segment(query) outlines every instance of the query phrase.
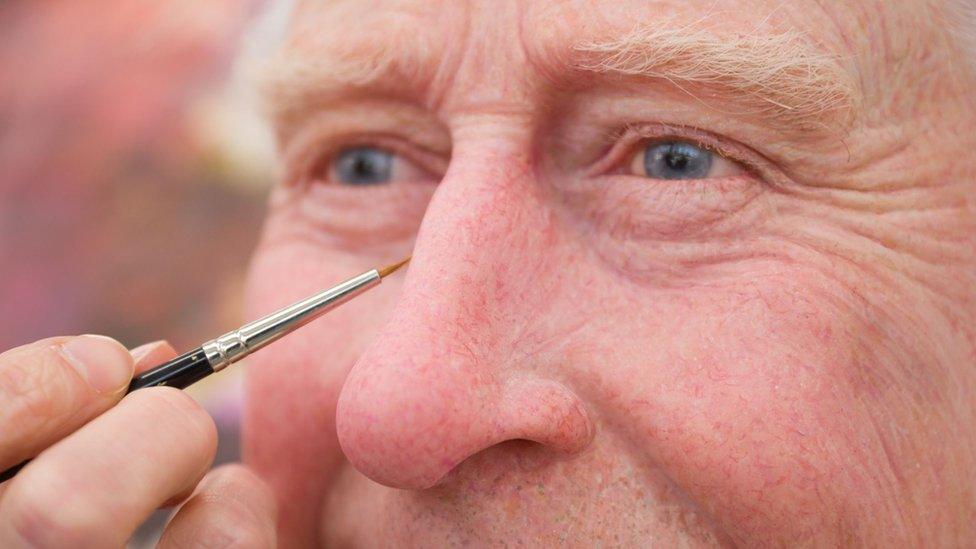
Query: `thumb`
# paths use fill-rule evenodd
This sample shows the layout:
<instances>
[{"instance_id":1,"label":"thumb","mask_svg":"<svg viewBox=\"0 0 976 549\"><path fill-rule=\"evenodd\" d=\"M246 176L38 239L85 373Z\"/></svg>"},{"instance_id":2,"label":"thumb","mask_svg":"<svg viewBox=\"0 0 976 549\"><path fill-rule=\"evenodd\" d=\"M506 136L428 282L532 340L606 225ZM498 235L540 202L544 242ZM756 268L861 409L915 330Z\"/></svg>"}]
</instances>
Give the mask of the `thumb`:
<instances>
[{"instance_id":1,"label":"thumb","mask_svg":"<svg viewBox=\"0 0 976 549\"><path fill-rule=\"evenodd\" d=\"M263 548L276 546L276 529L277 507L273 494L266 484L247 468L241 465L234 464L223 466L212 471L205 477L194 494L181 506L165 529L158 547L163 548L200 547L232 547Z\"/></svg>"}]
</instances>

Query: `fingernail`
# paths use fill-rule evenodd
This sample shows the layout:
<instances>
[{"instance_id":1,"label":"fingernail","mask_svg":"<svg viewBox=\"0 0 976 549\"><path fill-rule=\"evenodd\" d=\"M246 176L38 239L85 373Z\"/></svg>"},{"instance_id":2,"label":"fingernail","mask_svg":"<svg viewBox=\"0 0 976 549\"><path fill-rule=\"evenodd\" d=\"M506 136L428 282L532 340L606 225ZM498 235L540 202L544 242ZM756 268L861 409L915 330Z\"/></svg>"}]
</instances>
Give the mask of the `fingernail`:
<instances>
[{"instance_id":1,"label":"fingernail","mask_svg":"<svg viewBox=\"0 0 976 549\"><path fill-rule=\"evenodd\" d=\"M71 339L61 347L61 353L89 385L100 393L113 393L121 389L129 383L133 370L133 360L127 349L115 340L100 335L82 335Z\"/></svg>"},{"instance_id":2,"label":"fingernail","mask_svg":"<svg viewBox=\"0 0 976 549\"><path fill-rule=\"evenodd\" d=\"M131 350L130 353L136 363L137 363L161 346L165 344L165 340L159 340L141 345Z\"/></svg>"}]
</instances>

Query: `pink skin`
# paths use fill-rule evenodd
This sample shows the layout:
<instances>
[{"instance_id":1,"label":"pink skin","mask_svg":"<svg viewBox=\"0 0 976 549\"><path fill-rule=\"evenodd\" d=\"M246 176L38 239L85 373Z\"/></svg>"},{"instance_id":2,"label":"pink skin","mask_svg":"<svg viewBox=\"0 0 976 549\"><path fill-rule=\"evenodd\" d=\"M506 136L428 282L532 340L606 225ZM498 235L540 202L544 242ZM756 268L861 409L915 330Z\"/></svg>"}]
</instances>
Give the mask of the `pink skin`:
<instances>
[{"instance_id":1,"label":"pink skin","mask_svg":"<svg viewBox=\"0 0 976 549\"><path fill-rule=\"evenodd\" d=\"M244 456L279 496L281 542L415 545L533 543L703 545L963 544L976 542L974 438L976 217L972 201L976 115L965 102L964 74L950 71L951 53L910 50L939 36L913 18L911 3L887 8L880 22L869 8L837 2L811 11L807 2L755 2L722 15L718 31L746 32L772 11L768 27L808 32L831 53L861 58L862 115L842 140L783 135L747 115L721 115L664 82L559 87L540 75L557 73L567 44L630 29L634 20L671 25L688 3L607 2L598 6L514 2L430 4L403 0L402 10L355 7L357 3L304 4L288 50L328 58L330 29L363 28L362 38L409 55L404 36L438 53L419 67L426 85L357 90L278 124L287 164L302 180L301 157L327 154L325 143L368 143L403 152L399 181L374 187L350 187L324 180L282 185L274 194L262 245L255 255L248 294L250 314L263 313L353 274L414 254L407 272L250 360ZM628 153L606 170L620 124L663 124L723 135L717 147L761 151L772 166L699 181L658 181L626 174ZM892 51L906 43L925 77L905 72Z\"/></svg>"}]
</instances>

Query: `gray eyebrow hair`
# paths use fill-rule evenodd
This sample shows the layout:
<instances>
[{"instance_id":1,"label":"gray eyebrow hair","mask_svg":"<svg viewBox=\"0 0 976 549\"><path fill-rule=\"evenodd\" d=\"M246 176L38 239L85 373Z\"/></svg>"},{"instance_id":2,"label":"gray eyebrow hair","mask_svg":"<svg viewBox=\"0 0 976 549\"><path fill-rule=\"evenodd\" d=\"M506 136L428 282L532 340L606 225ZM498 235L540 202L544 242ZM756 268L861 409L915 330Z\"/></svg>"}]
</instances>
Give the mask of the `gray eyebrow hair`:
<instances>
[{"instance_id":1,"label":"gray eyebrow hair","mask_svg":"<svg viewBox=\"0 0 976 549\"><path fill-rule=\"evenodd\" d=\"M701 30L663 26L637 27L631 32L605 40L580 42L573 49L578 58L574 64L578 70L605 74L665 80L707 105L707 100L695 95L689 85L712 87L734 93L738 102L746 102L747 110L738 114L755 114L773 118L801 130L851 123L859 105L858 91L852 74L841 66L837 58L816 49L796 30L773 34L754 33L729 36L720 36Z\"/></svg>"},{"instance_id":2,"label":"gray eyebrow hair","mask_svg":"<svg viewBox=\"0 0 976 549\"><path fill-rule=\"evenodd\" d=\"M300 115L309 102L326 102L337 93L380 87L389 92L415 91L432 78L431 72L433 55L427 49L400 43L386 44L373 40L356 43L338 45L330 44L324 55L312 56L282 48L272 54L252 61L249 65L248 75L251 85L259 92L265 114L280 121Z\"/></svg>"},{"instance_id":3,"label":"gray eyebrow hair","mask_svg":"<svg viewBox=\"0 0 976 549\"><path fill-rule=\"evenodd\" d=\"M851 126L860 105L860 93L852 73L841 65L840 59L816 48L797 31L767 34L756 31L724 37L688 25L674 26L664 24L640 28L602 40L588 40L572 45L559 56L572 70L629 78L664 80L704 105L723 114L760 117L787 133L822 134L834 137ZM416 91L433 78L436 52L412 39L404 41L359 40L328 44L327 52L315 57L282 48L252 66L251 79L260 92L266 114L283 123L300 116L309 101L325 101L335 92L379 87L392 93ZM730 99L719 105L712 100L716 95Z\"/></svg>"}]
</instances>

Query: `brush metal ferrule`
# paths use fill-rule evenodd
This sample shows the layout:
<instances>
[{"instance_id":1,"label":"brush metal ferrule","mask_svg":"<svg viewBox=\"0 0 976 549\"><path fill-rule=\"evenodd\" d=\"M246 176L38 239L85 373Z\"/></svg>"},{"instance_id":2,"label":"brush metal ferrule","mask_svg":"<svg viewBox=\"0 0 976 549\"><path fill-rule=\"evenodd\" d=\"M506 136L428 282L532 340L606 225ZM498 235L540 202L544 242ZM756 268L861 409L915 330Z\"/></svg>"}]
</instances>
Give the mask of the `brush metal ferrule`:
<instances>
[{"instance_id":1,"label":"brush metal ferrule","mask_svg":"<svg viewBox=\"0 0 976 549\"><path fill-rule=\"evenodd\" d=\"M218 371L313 320L365 291L379 284L381 279L380 273L374 269L352 278L301 301L286 307L203 344L202 348L214 371Z\"/></svg>"}]
</instances>

